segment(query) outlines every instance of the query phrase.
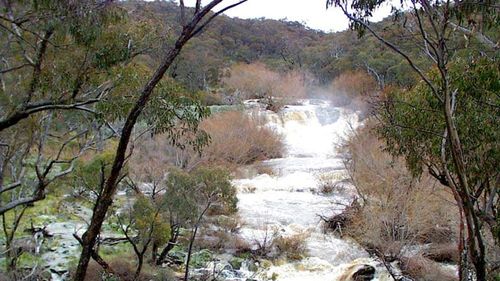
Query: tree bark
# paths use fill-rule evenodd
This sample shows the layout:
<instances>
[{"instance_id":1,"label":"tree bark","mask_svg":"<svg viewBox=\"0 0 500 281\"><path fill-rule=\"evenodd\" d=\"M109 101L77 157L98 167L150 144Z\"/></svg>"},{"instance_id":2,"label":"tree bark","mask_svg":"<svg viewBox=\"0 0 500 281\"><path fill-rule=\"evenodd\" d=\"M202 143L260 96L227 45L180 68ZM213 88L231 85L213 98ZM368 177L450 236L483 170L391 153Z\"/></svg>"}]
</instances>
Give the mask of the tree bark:
<instances>
[{"instance_id":1,"label":"tree bark","mask_svg":"<svg viewBox=\"0 0 500 281\"><path fill-rule=\"evenodd\" d=\"M159 265L163 262L168 254L173 248L177 242L177 241L179 234L179 227L175 227L173 233L173 235L169 240L167 244L160 254L160 255L156 261L156 264Z\"/></svg>"},{"instance_id":2,"label":"tree bark","mask_svg":"<svg viewBox=\"0 0 500 281\"><path fill-rule=\"evenodd\" d=\"M140 254L142 255L138 255L138 263L134 276L134 280L138 280L140 276L140 274L142 270L143 263L144 257L144 252Z\"/></svg>"},{"instance_id":3,"label":"tree bark","mask_svg":"<svg viewBox=\"0 0 500 281\"><path fill-rule=\"evenodd\" d=\"M193 231L191 238L189 242L188 253L186 260L186 267L185 272L184 281L188 281L189 275L189 265L191 257L192 251L193 246L195 241L198 229L203 218L205 214L211 206L212 203L209 201L207 205L203 211L201 213L198 218Z\"/></svg>"},{"instance_id":4,"label":"tree bark","mask_svg":"<svg viewBox=\"0 0 500 281\"><path fill-rule=\"evenodd\" d=\"M196 224L189 242L188 252L186 260L186 265L184 279L182 280L187 281L188 281L189 275L189 264L191 259L192 251L192 247L193 247L199 225L197 224Z\"/></svg>"}]
</instances>

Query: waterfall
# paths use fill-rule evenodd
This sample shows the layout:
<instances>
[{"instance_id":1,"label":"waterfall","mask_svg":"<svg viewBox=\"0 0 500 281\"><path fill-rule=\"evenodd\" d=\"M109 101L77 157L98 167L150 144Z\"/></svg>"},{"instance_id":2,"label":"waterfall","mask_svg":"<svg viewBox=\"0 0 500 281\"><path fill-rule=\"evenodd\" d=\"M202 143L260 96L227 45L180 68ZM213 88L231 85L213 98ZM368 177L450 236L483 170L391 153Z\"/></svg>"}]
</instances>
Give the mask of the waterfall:
<instances>
[{"instance_id":1,"label":"waterfall","mask_svg":"<svg viewBox=\"0 0 500 281\"><path fill-rule=\"evenodd\" d=\"M349 280L349 275L362 266L372 266L376 268L375 280L390 280L380 265L374 260L358 245L350 241L337 238L330 234L323 233L320 223L319 215L328 216L341 212L342 206L350 203L356 196L353 188L346 188L328 195L318 192L318 177L323 174L334 174L339 181L347 177L338 147L350 129L358 125L358 114L347 109L331 106L328 101L316 100L303 100L294 105L289 105L277 113L267 111L255 101L246 101L247 111L255 111L266 120L266 126L272 128L283 136L286 147L286 152L283 158L265 161L261 164L270 168L273 173L255 175L247 178L234 180L234 185L238 188L239 208L240 217L245 221L240 234L250 243L269 237L269 228L279 232L281 236L292 235L296 233L307 233L307 255L303 260L271 266L266 274L278 280L291 281Z\"/></svg>"}]
</instances>

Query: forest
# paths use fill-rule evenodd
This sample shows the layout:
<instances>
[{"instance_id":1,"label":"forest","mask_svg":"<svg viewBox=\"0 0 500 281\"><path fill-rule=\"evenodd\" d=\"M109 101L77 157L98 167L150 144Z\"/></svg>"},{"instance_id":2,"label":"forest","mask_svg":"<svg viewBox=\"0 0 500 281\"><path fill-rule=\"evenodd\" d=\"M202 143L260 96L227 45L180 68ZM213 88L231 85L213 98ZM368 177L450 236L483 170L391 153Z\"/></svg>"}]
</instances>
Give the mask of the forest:
<instances>
[{"instance_id":1,"label":"forest","mask_svg":"<svg viewBox=\"0 0 500 281\"><path fill-rule=\"evenodd\" d=\"M496 0L401 0L323 0L322 9L338 9L349 22L349 29L338 32L317 31L298 21L229 17L224 13L253 0L172 1L108 0L1 0L0 8L0 281L18 280L249 281L418 281L500 281L500 6ZM369 19L386 4L392 7L390 15L376 23Z\"/></svg>"}]
</instances>

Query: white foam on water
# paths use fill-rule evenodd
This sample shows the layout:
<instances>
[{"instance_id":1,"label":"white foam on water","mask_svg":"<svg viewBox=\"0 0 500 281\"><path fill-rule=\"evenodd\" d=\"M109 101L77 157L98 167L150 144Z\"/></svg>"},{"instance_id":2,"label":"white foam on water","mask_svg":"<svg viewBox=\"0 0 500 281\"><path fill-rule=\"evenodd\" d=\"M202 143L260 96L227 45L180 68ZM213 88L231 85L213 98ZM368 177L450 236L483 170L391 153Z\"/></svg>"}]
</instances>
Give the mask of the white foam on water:
<instances>
[{"instance_id":1,"label":"white foam on water","mask_svg":"<svg viewBox=\"0 0 500 281\"><path fill-rule=\"evenodd\" d=\"M342 108L332 107L327 101L311 100L302 100L301 104L288 106L278 113L267 111L257 106L255 100L246 103L266 121L266 126L274 129L283 136L286 147L286 152L283 158L265 161L263 164L273 169L273 175L263 174L250 178L234 180L233 184L238 188L239 212L244 221L240 235L250 242L261 239L274 230L283 235L305 232L310 233L307 239L308 257L303 260L270 267L263 279L270 278L274 275L275 280L300 281L339 280L346 272L364 264L376 266L376 262L368 257L367 253L355 243L334 237L321 231L319 215L329 216L340 211L335 203L348 204L352 199L353 194L348 192L328 196L316 192L318 185L317 176L322 173L343 172L343 164L337 148L351 129L357 126L357 114ZM378 268L375 280L386 280L384 271Z\"/></svg>"}]
</instances>

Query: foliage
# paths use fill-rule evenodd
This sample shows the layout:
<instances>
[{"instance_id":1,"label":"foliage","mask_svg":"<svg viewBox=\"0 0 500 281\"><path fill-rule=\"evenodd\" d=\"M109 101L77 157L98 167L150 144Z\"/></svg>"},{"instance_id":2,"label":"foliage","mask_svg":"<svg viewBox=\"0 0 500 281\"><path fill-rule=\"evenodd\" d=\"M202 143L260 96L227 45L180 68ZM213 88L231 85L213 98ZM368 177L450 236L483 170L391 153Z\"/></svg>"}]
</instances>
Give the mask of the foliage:
<instances>
[{"instance_id":1,"label":"foliage","mask_svg":"<svg viewBox=\"0 0 500 281\"><path fill-rule=\"evenodd\" d=\"M450 70L450 77L453 86L456 91L455 119L462 146L466 164L467 176L477 189L484 185L494 185L498 174L498 167L500 159L500 152L498 143L499 133L497 128L500 121L500 112L498 108L500 101L497 94L500 90L500 73L497 61L484 58L459 59L452 64ZM441 158L442 139L445 122L440 103L433 96L428 88L421 83L409 91L394 90L387 94L384 109L379 112L382 122L377 130L381 137L387 140L387 148L393 155L405 157L408 166L414 175L420 175L424 167L431 166ZM456 171L450 163L449 170Z\"/></svg>"},{"instance_id":2,"label":"foliage","mask_svg":"<svg viewBox=\"0 0 500 281\"><path fill-rule=\"evenodd\" d=\"M172 231L179 231L179 227L197 229L204 218L211 210L220 209L227 214L232 214L236 212L237 204L236 190L230 181L230 175L225 169L217 168L200 167L190 173L174 168L170 170L169 169L165 192L161 200L166 208L166 215L170 224ZM170 234L175 236L175 233Z\"/></svg>"},{"instance_id":3,"label":"foliage","mask_svg":"<svg viewBox=\"0 0 500 281\"><path fill-rule=\"evenodd\" d=\"M70 184L77 190L83 188L89 191L93 191L96 195L101 191L98 189L102 188L103 180L109 173L112 162L114 155L113 147L112 146L98 154L91 156L86 157L86 159L80 159L76 162L75 169L71 176L71 180Z\"/></svg>"},{"instance_id":4,"label":"foliage","mask_svg":"<svg viewBox=\"0 0 500 281\"><path fill-rule=\"evenodd\" d=\"M280 73L272 70L261 63L246 64L240 63L232 66L227 76L223 80L224 85L230 89L234 89L239 95L240 100L255 98L275 97L288 98L304 98L306 94L306 74L298 71L289 71L285 73Z\"/></svg>"},{"instance_id":5,"label":"foliage","mask_svg":"<svg viewBox=\"0 0 500 281\"><path fill-rule=\"evenodd\" d=\"M233 74L242 66L253 68L259 64L266 67L271 73L311 73L320 85L328 84L336 77L344 72L362 70L374 75L375 71L384 84L394 84L406 86L412 85L418 80L405 64L404 60L394 55L386 48L377 43L375 37L369 36L358 38L353 32L347 31L335 33L326 33L308 28L300 23L283 20L257 19L240 19L220 16L211 23L210 27L190 44L170 72L170 76L181 82L190 90L197 89L202 90L219 87L221 82L228 79L226 68L230 67ZM167 25L163 26L159 23L159 29L168 29L175 23L177 10L174 4L166 1L145 3L132 1L123 2L124 8L134 12L134 17L143 18L164 18ZM397 32L386 33L397 42L408 41ZM385 30L393 23L387 19L376 29ZM412 53L419 54L420 50L413 46Z\"/></svg>"},{"instance_id":6,"label":"foliage","mask_svg":"<svg viewBox=\"0 0 500 281\"><path fill-rule=\"evenodd\" d=\"M351 98L365 98L369 95L374 93L377 88L376 80L365 72L359 71L351 72L345 72L336 77L331 83L331 87L332 91L336 94L345 95Z\"/></svg>"},{"instance_id":7,"label":"foliage","mask_svg":"<svg viewBox=\"0 0 500 281\"><path fill-rule=\"evenodd\" d=\"M131 211L132 219L132 227L142 240L151 239L159 245L165 244L170 237L170 227L167 218L162 215L162 206L148 198L140 194L134 203Z\"/></svg>"}]
</instances>

